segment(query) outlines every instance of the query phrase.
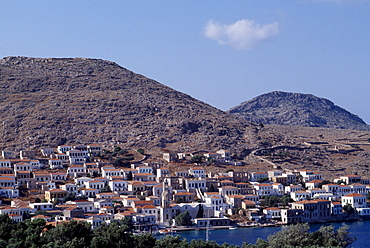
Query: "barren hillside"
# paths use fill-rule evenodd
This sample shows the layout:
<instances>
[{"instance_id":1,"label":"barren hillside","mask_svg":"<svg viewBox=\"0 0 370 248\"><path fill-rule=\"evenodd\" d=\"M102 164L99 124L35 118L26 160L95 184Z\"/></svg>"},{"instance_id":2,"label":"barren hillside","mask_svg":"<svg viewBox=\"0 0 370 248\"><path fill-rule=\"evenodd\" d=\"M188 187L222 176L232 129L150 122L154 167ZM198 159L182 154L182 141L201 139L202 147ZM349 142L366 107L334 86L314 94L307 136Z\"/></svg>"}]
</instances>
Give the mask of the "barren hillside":
<instances>
[{"instance_id":1,"label":"barren hillside","mask_svg":"<svg viewBox=\"0 0 370 248\"><path fill-rule=\"evenodd\" d=\"M7 57L0 60L0 90L1 94L0 107L2 146L16 148L34 148L69 143L85 143L124 144L135 147L143 147L148 149L168 147L181 151L200 149L232 149L242 152L257 146L265 141L260 137L259 130L241 118L229 114L141 75L136 74L112 62L102 60L78 58L46 59L23 57Z\"/></svg>"},{"instance_id":2,"label":"barren hillside","mask_svg":"<svg viewBox=\"0 0 370 248\"><path fill-rule=\"evenodd\" d=\"M340 129L347 129L370 130L369 126L358 116L336 105L328 99L321 98L308 94L284 92L275 91L258 96L231 109L228 112L244 118L255 123L272 124L292 126L315 127L322 127Z\"/></svg>"}]
</instances>

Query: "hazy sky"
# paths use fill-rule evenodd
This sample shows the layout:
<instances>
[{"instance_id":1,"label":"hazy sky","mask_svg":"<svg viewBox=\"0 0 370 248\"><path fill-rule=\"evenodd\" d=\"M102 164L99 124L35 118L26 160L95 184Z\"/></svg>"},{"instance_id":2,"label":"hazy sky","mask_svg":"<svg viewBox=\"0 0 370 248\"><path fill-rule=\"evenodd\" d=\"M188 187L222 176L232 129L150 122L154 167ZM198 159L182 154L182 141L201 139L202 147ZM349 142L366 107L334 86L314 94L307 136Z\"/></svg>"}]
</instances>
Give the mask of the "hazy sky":
<instances>
[{"instance_id":1,"label":"hazy sky","mask_svg":"<svg viewBox=\"0 0 370 248\"><path fill-rule=\"evenodd\" d=\"M336 104L358 115L370 125L370 0L285 0L255 1L239 0L211 1L173 0L169 1L79 0L42 1L16 0L0 0L0 57L13 55L39 57L80 57L99 58L113 61L128 69L146 76L221 109L226 110L261 94L277 90L310 94L330 99Z\"/></svg>"}]
</instances>

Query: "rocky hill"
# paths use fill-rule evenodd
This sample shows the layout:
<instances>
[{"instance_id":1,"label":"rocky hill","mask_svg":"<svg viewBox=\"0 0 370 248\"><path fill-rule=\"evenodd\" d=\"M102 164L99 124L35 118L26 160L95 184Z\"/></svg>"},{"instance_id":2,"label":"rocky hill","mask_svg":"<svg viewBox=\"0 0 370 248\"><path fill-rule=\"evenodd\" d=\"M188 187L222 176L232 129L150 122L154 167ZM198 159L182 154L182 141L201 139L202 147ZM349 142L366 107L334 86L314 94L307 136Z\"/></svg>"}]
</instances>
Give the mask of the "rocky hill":
<instances>
[{"instance_id":1,"label":"rocky hill","mask_svg":"<svg viewBox=\"0 0 370 248\"><path fill-rule=\"evenodd\" d=\"M220 110L141 75L136 74L112 62L97 59L69 58L58 59L52 58L47 59L23 57L6 57L0 60L0 129L3 148L24 148L29 149L64 144L78 143L87 144L92 142L112 145L118 144L149 149L158 148L169 148L180 151L191 151L195 149L233 149L244 152L249 149L271 141L271 134L265 142L263 131L243 119Z\"/></svg>"},{"instance_id":2,"label":"rocky hill","mask_svg":"<svg viewBox=\"0 0 370 248\"><path fill-rule=\"evenodd\" d=\"M334 104L334 103L329 100L309 94L292 93L276 91L261 95L243 103L229 110L228 112L244 118L249 121L257 123L309 127L322 127L340 129L349 129L370 130L368 125L359 117Z\"/></svg>"}]
</instances>

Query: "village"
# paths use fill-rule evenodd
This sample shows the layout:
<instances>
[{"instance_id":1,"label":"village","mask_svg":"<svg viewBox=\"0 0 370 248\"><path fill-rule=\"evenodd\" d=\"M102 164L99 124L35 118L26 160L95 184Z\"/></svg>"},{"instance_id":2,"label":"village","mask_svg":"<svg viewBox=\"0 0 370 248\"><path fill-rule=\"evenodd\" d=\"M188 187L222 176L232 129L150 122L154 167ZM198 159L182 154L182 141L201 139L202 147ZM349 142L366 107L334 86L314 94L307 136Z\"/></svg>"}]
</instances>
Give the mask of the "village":
<instances>
[{"instance_id":1,"label":"village","mask_svg":"<svg viewBox=\"0 0 370 248\"><path fill-rule=\"evenodd\" d=\"M115 163L104 162L99 158L108 151L98 144L89 145L61 145L56 148L45 148L38 151L22 151L18 154L3 151L0 161L0 195L1 199L0 214L6 214L15 222L39 218L45 219L52 226L72 219L89 223L93 229L116 220L121 220L132 224L136 230L151 230L167 227L177 228L184 226L195 228L213 227L234 228L239 226L274 225L308 222L308 223L363 219L370 218L370 203L367 199L370 189L370 179L355 175L344 175L331 181L325 180L320 172L307 170L285 170L277 168L266 171L243 171L242 162L232 160L229 151L221 150L214 152L199 152L195 154L164 152L161 159L147 161L143 148L136 151L145 158L137 162ZM216 172L209 163L233 166L238 169L229 169L224 172ZM180 161L188 167L183 170L172 170L169 165ZM120 147L111 147L118 154L124 154L129 152ZM180 220L179 215L186 216Z\"/></svg>"}]
</instances>

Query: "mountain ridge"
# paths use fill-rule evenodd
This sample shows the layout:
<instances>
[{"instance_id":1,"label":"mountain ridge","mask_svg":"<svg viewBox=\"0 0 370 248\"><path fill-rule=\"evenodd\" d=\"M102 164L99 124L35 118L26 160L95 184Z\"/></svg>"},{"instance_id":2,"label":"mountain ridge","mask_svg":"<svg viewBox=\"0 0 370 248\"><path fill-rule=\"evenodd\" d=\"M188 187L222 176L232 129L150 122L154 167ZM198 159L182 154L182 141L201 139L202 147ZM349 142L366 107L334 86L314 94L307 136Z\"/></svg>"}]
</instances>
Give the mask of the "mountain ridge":
<instances>
[{"instance_id":1,"label":"mountain ridge","mask_svg":"<svg viewBox=\"0 0 370 248\"><path fill-rule=\"evenodd\" d=\"M136 147L161 148L173 148L180 151L187 151L193 149L232 149L244 151L264 142L263 131L243 119L222 111L192 97L124 68L113 62L97 59L75 58L36 58L11 56L0 59L0 92L3 96L0 102L0 112L3 147L35 147L50 146L67 143L92 143L99 142L111 144L120 144Z\"/></svg>"},{"instance_id":2,"label":"mountain ridge","mask_svg":"<svg viewBox=\"0 0 370 248\"><path fill-rule=\"evenodd\" d=\"M321 98L310 94L296 93L277 91L266 93L244 102L235 107L231 108L228 112L236 115L248 120L256 123L284 125L308 127L322 127L340 129L347 129L370 130L369 126L358 116L336 105L331 101L325 98Z\"/></svg>"}]
</instances>

